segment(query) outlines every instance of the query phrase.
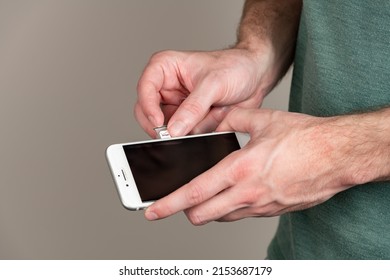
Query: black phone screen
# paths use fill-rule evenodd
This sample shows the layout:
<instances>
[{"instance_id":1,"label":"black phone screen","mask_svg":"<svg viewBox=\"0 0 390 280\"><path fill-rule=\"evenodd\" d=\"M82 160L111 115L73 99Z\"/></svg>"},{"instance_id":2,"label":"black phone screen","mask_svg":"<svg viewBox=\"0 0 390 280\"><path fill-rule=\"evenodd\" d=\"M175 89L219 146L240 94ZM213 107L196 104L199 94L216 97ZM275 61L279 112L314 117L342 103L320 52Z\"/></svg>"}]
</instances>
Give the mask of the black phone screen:
<instances>
[{"instance_id":1,"label":"black phone screen","mask_svg":"<svg viewBox=\"0 0 390 280\"><path fill-rule=\"evenodd\" d=\"M128 162L136 184L142 201L147 201L156 200L172 192L187 183L195 177L209 169L230 153L241 148L234 132L233 133L217 134L208 136L194 137L128 145L123 146Z\"/></svg>"}]
</instances>

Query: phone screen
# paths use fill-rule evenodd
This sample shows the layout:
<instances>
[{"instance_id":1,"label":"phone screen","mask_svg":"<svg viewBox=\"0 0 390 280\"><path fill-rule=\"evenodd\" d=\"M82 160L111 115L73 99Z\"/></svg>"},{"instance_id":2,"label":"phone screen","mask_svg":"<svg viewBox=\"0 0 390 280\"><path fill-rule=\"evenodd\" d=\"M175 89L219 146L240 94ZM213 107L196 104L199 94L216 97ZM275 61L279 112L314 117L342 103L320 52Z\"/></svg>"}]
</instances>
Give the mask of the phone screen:
<instances>
[{"instance_id":1,"label":"phone screen","mask_svg":"<svg viewBox=\"0 0 390 280\"><path fill-rule=\"evenodd\" d=\"M128 145L123 146L128 162L136 184L142 201L151 201L156 200L172 192L187 183L193 178L209 169L230 153L241 148L234 132L225 134L218 134L209 136L193 137L163 141Z\"/></svg>"}]
</instances>

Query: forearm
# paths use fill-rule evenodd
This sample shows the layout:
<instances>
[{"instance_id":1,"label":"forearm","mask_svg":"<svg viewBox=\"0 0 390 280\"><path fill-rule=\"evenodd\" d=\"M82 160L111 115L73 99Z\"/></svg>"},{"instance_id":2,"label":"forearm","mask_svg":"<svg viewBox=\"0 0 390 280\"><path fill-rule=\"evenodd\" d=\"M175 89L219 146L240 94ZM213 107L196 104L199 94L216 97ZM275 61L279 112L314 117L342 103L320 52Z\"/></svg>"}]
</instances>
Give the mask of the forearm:
<instances>
[{"instance_id":1,"label":"forearm","mask_svg":"<svg viewBox=\"0 0 390 280\"><path fill-rule=\"evenodd\" d=\"M238 31L238 39L236 47L247 49L254 53L262 52L266 49L271 57L273 66L269 74L270 84L275 83L283 76L290 66L293 60L295 49L297 33L300 19L302 4L302 0L246 0L240 25Z\"/></svg>"},{"instance_id":2,"label":"forearm","mask_svg":"<svg viewBox=\"0 0 390 280\"><path fill-rule=\"evenodd\" d=\"M345 167L344 176L345 174L344 182L348 185L356 185L374 181L383 181L390 180L390 108L386 108L375 112L346 116L336 117L332 125L335 129L338 135L333 134L333 140L328 138L329 143L333 143L332 149L337 149L340 145L343 155L339 155L339 159L334 159L341 163Z\"/></svg>"}]
</instances>

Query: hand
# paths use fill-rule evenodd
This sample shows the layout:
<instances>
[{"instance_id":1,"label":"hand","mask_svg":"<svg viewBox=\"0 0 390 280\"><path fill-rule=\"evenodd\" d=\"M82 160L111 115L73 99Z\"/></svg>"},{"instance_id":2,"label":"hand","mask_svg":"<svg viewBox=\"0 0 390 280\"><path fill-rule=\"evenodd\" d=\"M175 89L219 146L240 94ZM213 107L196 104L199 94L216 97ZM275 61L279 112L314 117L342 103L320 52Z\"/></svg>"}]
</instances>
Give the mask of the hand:
<instances>
[{"instance_id":1,"label":"hand","mask_svg":"<svg viewBox=\"0 0 390 280\"><path fill-rule=\"evenodd\" d=\"M150 136L156 136L152 128L168 123L168 130L172 136L184 135L190 132L199 133L214 131L224 117L233 107L256 108L260 106L264 97L272 88L277 81L274 79L272 71L268 71L273 64L273 55L263 47L264 51L252 51L237 48L211 52L182 52L166 51L155 54L146 67L138 83L138 100L135 106L135 116L142 127Z\"/></svg>"},{"instance_id":2,"label":"hand","mask_svg":"<svg viewBox=\"0 0 390 280\"><path fill-rule=\"evenodd\" d=\"M251 139L247 146L229 155L215 166L176 191L156 202L148 208L145 214L147 219L151 220L164 218L184 209L189 220L197 226L214 220L225 221L233 221L247 217L260 216L274 216L290 211L305 209L323 202L339 192L347 189L355 183L348 174L352 174L345 160L354 148L348 134L348 125L343 123L344 118L318 118L302 114L254 109L234 109L218 127L220 131L228 130L246 132L250 133Z\"/></svg>"}]
</instances>

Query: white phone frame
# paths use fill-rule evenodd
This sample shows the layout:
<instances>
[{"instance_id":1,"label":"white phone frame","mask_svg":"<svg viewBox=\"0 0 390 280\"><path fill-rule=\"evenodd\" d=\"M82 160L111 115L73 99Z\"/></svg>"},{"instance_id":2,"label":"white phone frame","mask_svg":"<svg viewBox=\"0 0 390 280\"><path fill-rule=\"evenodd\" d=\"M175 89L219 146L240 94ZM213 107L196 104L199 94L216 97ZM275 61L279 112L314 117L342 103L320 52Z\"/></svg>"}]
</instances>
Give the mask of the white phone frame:
<instances>
[{"instance_id":1,"label":"white phone frame","mask_svg":"<svg viewBox=\"0 0 390 280\"><path fill-rule=\"evenodd\" d=\"M220 134L234 133L241 148L245 146L250 139L248 134L236 132L216 132L212 133L185 136L167 139L155 139L135 142L114 144L109 146L106 150L106 158L112 174L113 179L117 188L120 199L124 207L130 210L139 210L144 209L151 205L154 201L142 201L125 154L123 148L124 145L129 145L146 143L168 141L179 139L201 137L205 137Z\"/></svg>"}]
</instances>

